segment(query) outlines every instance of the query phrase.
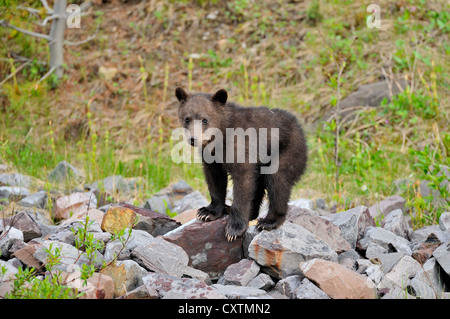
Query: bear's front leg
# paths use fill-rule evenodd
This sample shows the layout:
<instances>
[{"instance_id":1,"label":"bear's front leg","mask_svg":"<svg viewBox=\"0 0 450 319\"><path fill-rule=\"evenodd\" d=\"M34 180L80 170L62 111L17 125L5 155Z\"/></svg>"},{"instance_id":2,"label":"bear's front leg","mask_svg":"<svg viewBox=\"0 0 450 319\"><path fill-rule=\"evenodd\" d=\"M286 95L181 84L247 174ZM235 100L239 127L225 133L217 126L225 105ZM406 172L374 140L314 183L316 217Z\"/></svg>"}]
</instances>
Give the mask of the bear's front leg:
<instances>
[{"instance_id":1,"label":"bear's front leg","mask_svg":"<svg viewBox=\"0 0 450 319\"><path fill-rule=\"evenodd\" d=\"M211 198L211 202L208 206L198 209L197 214L197 219L204 221L212 221L222 217L226 210L227 206L225 203L227 183L227 175L224 169L222 164L218 163L213 163L209 164L204 162L203 167L204 173L208 187Z\"/></svg>"},{"instance_id":2,"label":"bear's front leg","mask_svg":"<svg viewBox=\"0 0 450 319\"><path fill-rule=\"evenodd\" d=\"M244 234L248 227L249 219L251 210L252 196L254 189L255 180L251 169L249 170L239 170L232 175L233 183L233 203L230 209L229 218L226 227L226 234L227 240L232 241Z\"/></svg>"}]
</instances>

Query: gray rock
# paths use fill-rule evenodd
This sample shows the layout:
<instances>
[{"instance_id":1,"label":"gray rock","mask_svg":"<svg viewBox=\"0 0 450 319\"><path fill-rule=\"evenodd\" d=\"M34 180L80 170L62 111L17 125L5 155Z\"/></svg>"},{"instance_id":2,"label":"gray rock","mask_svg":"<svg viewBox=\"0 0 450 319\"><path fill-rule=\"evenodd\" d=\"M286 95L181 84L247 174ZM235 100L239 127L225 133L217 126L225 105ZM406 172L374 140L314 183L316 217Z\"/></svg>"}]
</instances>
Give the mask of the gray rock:
<instances>
[{"instance_id":1,"label":"gray rock","mask_svg":"<svg viewBox=\"0 0 450 319\"><path fill-rule=\"evenodd\" d=\"M58 163L56 167L48 174L48 180L55 183L60 183L64 182L77 181L81 180L83 177L82 173L76 168L69 163L65 161L61 161L63 162Z\"/></svg>"},{"instance_id":2,"label":"gray rock","mask_svg":"<svg viewBox=\"0 0 450 319\"><path fill-rule=\"evenodd\" d=\"M145 231L132 229L130 237L128 229L126 229L122 239L123 241L116 239L107 243L105 247L104 257L106 261L111 262L117 255L117 260L125 260L131 258L131 252L139 246L144 246L153 244L154 237Z\"/></svg>"},{"instance_id":3,"label":"gray rock","mask_svg":"<svg viewBox=\"0 0 450 319\"><path fill-rule=\"evenodd\" d=\"M432 257L426 261L421 270L419 270L414 278L416 278L426 284L430 286L440 299L444 290L445 275L443 274L441 269L434 257Z\"/></svg>"},{"instance_id":4,"label":"gray rock","mask_svg":"<svg viewBox=\"0 0 450 319\"><path fill-rule=\"evenodd\" d=\"M252 287L244 286L228 285L214 284L210 286L218 293L225 296L230 299L241 299L256 298L273 299L264 290Z\"/></svg>"},{"instance_id":5,"label":"gray rock","mask_svg":"<svg viewBox=\"0 0 450 319\"><path fill-rule=\"evenodd\" d=\"M405 208L405 206L406 200L402 197L398 195L393 195L377 203L370 207L369 208L370 215L375 218L381 215L385 216L385 217L391 212L397 209L399 209L403 212Z\"/></svg>"},{"instance_id":6,"label":"gray rock","mask_svg":"<svg viewBox=\"0 0 450 319\"><path fill-rule=\"evenodd\" d=\"M5 281L6 281L10 279L14 279L18 271L17 267L14 267L12 264L2 260L0 260L0 286L4 280ZM6 268L6 272L2 274L2 270L3 266L5 270Z\"/></svg>"},{"instance_id":7,"label":"gray rock","mask_svg":"<svg viewBox=\"0 0 450 319\"><path fill-rule=\"evenodd\" d=\"M361 274L365 273L366 269L372 265L372 262L370 260L364 259L358 259L356 260L357 266L357 273Z\"/></svg>"},{"instance_id":8,"label":"gray rock","mask_svg":"<svg viewBox=\"0 0 450 319\"><path fill-rule=\"evenodd\" d=\"M92 192L94 190L103 191L107 193L113 193L122 191L126 191L127 185L124 179L121 175L116 175L112 176L109 176L101 180L95 182L87 186Z\"/></svg>"},{"instance_id":9,"label":"gray rock","mask_svg":"<svg viewBox=\"0 0 450 319\"><path fill-rule=\"evenodd\" d=\"M25 187L13 186L4 186L0 187L0 199L7 199L11 201L20 201L21 199L30 195L30 191L26 188Z\"/></svg>"},{"instance_id":10,"label":"gray rock","mask_svg":"<svg viewBox=\"0 0 450 319\"><path fill-rule=\"evenodd\" d=\"M212 286L209 286L205 283L197 279L185 278L179 278L177 277L159 273L151 273L142 278L143 283L148 290L155 290L158 292L160 299L225 299L226 297L217 289ZM223 286L227 288L231 286Z\"/></svg>"},{"instance_id":11,"label":"gray rock","mask_svg":"<svg viewBox=\"0 0 450 319\"><path fill-rule=\"evenodd\" d=\"M172 188L173 192L178 193L189 193L193 192L193 190L191 186L183 180L179 180L179 181L172 185Z\"/></svg>"},{"instance_id":12,"label":"gray rock","mask_svg":"<svg viewBox=\"0 0 450 319\"><path fill-rule=\"evenodd\" d=\"M448 276L450 276L450 242L448 242L441 244L433 253L433 257L436 258L437 263L438 263Z\"/></svg>"},{"instance_id":13,"label":"gray rock","mask_svg":"<svg viewBox=\"0 0 450 319\"><path fill-rule=\"evenodd\" d=\"M394 287L398 287L406 290L409 278L413 278L416 274L421 268L420 264L410 256L406 255L401 258L392 268L388 273L384 275L381 281L377 286L378 289L386 288L391 289Z\"/></svg>"},{"instance_id":14,"label":"gray rock","mask_svg":"<svg viewBox=\"0 0 450 319\"><path fill-rule=\"evenodd\" d=\"M380 262L381 268L384 274L390 272L394 265L402 258L407 255L403 252L397 252L393 253L388 253L377 256L377 260Z\"/></svg>"},{"instance_id":15,"label":"gray rock","mask_svg":"<svg viewBox=\"0 0 450 319\"><path fill-rule=\"evenodd\" d=\"M389 288L387 293L383 295L384 296L380 299L416 299L416 297L408 293L406 288L403 288L398 286L394 286L391 288Z\"/></svg>"},{"instance_id":16,"label":"gray rock","mask_svg":"<svg viewBox=\"0 0 450 319\"><path fill-rule=\"evenodd\" d=\"M445 231L450 232L450 212L446 212L442 213L439 219L439 226L441 230Z\"/></svg>"},{"instance_id":17,"label":"gray rock","mask_svg":"<svg viewBox=\"0 0 450 319\"><path fill-rule=\"evenodd\" d=\"M229 285L235 285L246 286L251 280L255 278L258 273L259 273L260 267L255 261L248 259L243 259L239 262L228 266L224 273L224 284Z\"/></svg>"},{"instance_id":18,"label":"gray rock","mask_svg":"<svg viewBox=\"0 0 450 319\"><path fill-rule=\"evenodd\" d=\"M310 199L300 198L301 199L292 200L288 202L288 205L292 205L297 207L312 210L314 209L314 201Z\"/></svg>"},{"instance_id":19,"label":"gray rock","mask_svg":"<svg viewBox=\"0 0 450 319\"><path fill-rule=\"evenodd\" d=\"M264 230L254 237L249 246L249 257L253 259L262 266L267 267L263 270L273 277L284 278L290 275L301 274L299 266L300 262L306 261L315 258L320 258L333 261L337 261L337 253L332 249L322 240L318 238L313 234L302 227L287 221L283 225L276 229L271 231Z\"/></svg>"},{"instance_id":20,"label":"gray rock","mask_svg":"<svg viewBox=\"0 0 450 319\"><path fill-rule=\"evenodd\" d=\"M60 253L60 262L53 266L52 270L56 270L67 271L67 267L74 264L81 253L76 248L71 245L59 241L45 240L41 246L37 247L36 251L34 252L33 257L42 263L47 263L49 255L46 250L50 251L52 254L56 254L56 250L58 249ZM79 258L77 262L82 262Z\"/></svg>"},{"instance_id":21,"label":"gray rock","mask_svg":"<svg viewBox=\"0 0 450 319\"><path fill-rule=\"evenodd\" d=\"M338 255L338 263L347 267L353 270L357 270L357 263L356 261L362 257L353 249L350 250L342 253Z\"/></svg>"},{"instance_id":22,"label":"gray rock","mask_svg":"<svg viewBox=\"0 0 450 319\"><path fill-rule=\"evenodd\" d=\"M252 225L251 225L244 234L243 237L243 241L242 245L244 257L247 258L248 258L249 254L248 248L251 242L256 235L260 233L260 231L256 226Z\"/></svg>"},{"instance_id":23,"label":"gray rock","mask_svg":"<svg viewBox=\"0 0 450 319\"><path fill-rule=\"evenodd\" d=\"M429 226L423 227L414 231L410 234L410 238L411 242L413 245L413 249L415 249L421 244L425 242L432 232L433 233L434 233L439 240L439 241L443 243L449 241L450 241L450 232L444 231L441 229L439 225L433 225Z\"/></svg>"},{"instance_id":24,"label":"gray rock","mask_svg":"<svg viewBox=\"0 0 450 319\"><path fill-rule=\"evenodd\" d=\"M372 264L367 268L365 272L367 275L376 285L379 284L382 279L384 275L384 274L381 270L380 266L375 264Z\"/></svg>"},{"instance_id":25,"label":"gray rock","mask_svg":"<svg viewBox=\"0 0 450 319\"><path fill-rule=\"evenodd\" d=\"M21 187L28 188L31 186L31 178L28 176L17 173L13 173L11 174L0 174L0 185L13 186L17 186Z\"/></svg>"},{"instance_id":26,"label":"gray rock","mask_svg":"<svg viewBox=\"0 0 450 319\"><path fill-rule=\"evenodd\" d=\"M292 292L292 298L297 299L331 299L328 295L319 288L308 279L304 278L300 285Z\"/></svg>"},{"instance_id":27,"label":"gray rock","mask_svg":"<svg viewBox=\"0 0 450 319\"><path fill-rule=\"evenodd\" d=\"M436 299L436 295L432 287L426 283L420 280L416 277L414 277L408 286L408 291L412 291L412 294L420 299Z\"/></svg>"},{"instance_id":28,"label":"gray rock","mask_svg":"<svg viewBox=\"0 0 450 319\"><path fill-rule=\"evenodd\" d=\"M185 251L180 247L165 240L160 237L156 237L149 245L138 245L131 253L132 258L143 267L148 270L166 274L178 277L181 277L184 273L184 271L189 262L189 258Z\"/></svg>"},{"instance_id":29,"label":"gray rock","mask_svg":"<svg viewBox=\"0 0 450 319\"><path fill-rule=\"evenodd\" d=\"M45 208L47 204L48 196L46 191L42 190L21 199L18 204L25 207L35 207L44 209Z\"/></svg>"},{"instance_id":30,"label":"gray rock","mask_svg":"<svg viewBox=\"0 0 450 319\"><path fill-rule=\"evenodd\" d=\"M412 251L410 247L410 242L404 238L396 235L388 230L378 227L367 227L365 233L364 238L359 241L360 246L364 251L368 247L370 243L374 242L389 251L391 249L391 245L397 252L404 252L409 255L411 255Z\"/></svg>"},{"instance_id":31,"label":"gray rock","mask_svg":"<svg viewBox=\"0 0 450 319\"><path fill-rule=\"evenodd\" d=\"M247 285L247 286L256 288L261 289L266 291L271 288L274 287L275 283L274 282L270 276L264 273L260 273L260 274L250 281Z\"/></svg>"},{"instance_id":32,"label":"gray rock","mask_svg":"<svg viewBox=\"0 0 450 319\"><path fill-rule=\"evenodd\" d=\"M290 298L294 297L293 296L294 291L300 286L302 281L305 277L302 275L293 275L291 276L287 276L286 278L279 280L275 286L275 289L282 294Z\"/></svg>"},{"instance_id":33,"label":"gray rock","mask_svg":"<svg viewBox=\"0 0 450 319\"><path fill-rule=\"evenodd\" d=\"M144 208L153 210L154 211L164 214L166 214L166 209L168 209L171 211L173 210L173 206L168 195L155 195L147 200L144 205Z\"/></svg>"},{"instance_id":34,"label":"gray rock","mask_svg":"<svg viewBox=\"0 0 450 319\"><path fill-rule=\"evenodd\" d=\"M359 206L352 209L342 212L337 213L329 217L322 217L331 221L334 225L338 226L341 231L341 236L349 242L350 246L354 249L356 246L357 241L361 239L364 235L365 229L369 226L375 226L374 218L370 216L368 208L364 206Z\"/></svg>"},{"instance_id":35,"label":"gray rock","mask_svg":"<svg viewBox=\"0 0 450 319\"><path fill-rule=\"evenodd\" d=\"M371 242L368 246L366 250L366 254L365 255L367 259L377 258L379 255L388 253L388 249L385 248L374 242Z\"/></svg>"},{"instance_id":36,"label":"gray rock","mask_svg":"<svg viewBox=\"0 0 450 319\"><path fill-rule=\"evenodd\" d=\"M48 239L52 241L57 241L65 243L70 245L73 246L75 245L75 237L74 233L70 230L65 230L63 231L59 231L49 236Z\"/></svg>"},{"instance_id":37,"label":"gray rock","mask_svg":"<svg viewBox=\"0 0 450 319\"><path fill-rule=\"evenodd\" d=\"M175 202L173 212L180 213L188 210L200 208L208 205L209 203L205 197L198 191L195 191L183 197L182 199Z\"/></svg>"},{"instance_id":38,"label":"gray rock","mask_svg":"<svg viewBox=\"0 0 450 319\"><path fill-rule=\"evenodd\" d=\"M382 228L392 232L398 236L408 239L409 229L401 209L396 209L388 214L382 221Z\"/></svg>"},{"instance_id":39,"label":"gray rock","mask_svg":"<svg viewBox=\"0 0 450 319\"><path fill-rule=\"evenodd\" d=\"M18 229L14 227L7 226L5 227L1 227L0 225L0 230L3 230L0 234L0 247L1 257L4 258L8 258L10 255L9 248L17 241L24 241L23 232Z\"/></svg>"},{"instance_id":40,"label":"gray rock","mask_svg":"<svg viewBox=\"0 0 450 319\"><path fill-rule=\"evenodd\" d=\"M303 208L299 208L294 206L289 206L286 220L298 225L304 228L312 233L321 239L325 242L338 254L347 251L351 249L350 244L341 236L341 232L340 228L327 220L320 217L316 215L311 211L307 209Z\"/></svg>"},{"instance_id":41,"label":"gray rock","mask_svg":"<svg viewBox=\"0 0 450 319\"><path fill-rule=\"evenodd\" d=\"M121 261L117 261L114 268L122 268L120 272L124 275L120 276L120 280L123 287L122 286L118 290L116 286L116 290L122 291L123 288L126 291L130 291L144 284L143 283L142 278L146 276L148 272L133 260L125 260ZM108 275L109 273L108 267L101 271L103 274ZM116 273L118 271L112 271Z\"/></svg>"}]
</instances>

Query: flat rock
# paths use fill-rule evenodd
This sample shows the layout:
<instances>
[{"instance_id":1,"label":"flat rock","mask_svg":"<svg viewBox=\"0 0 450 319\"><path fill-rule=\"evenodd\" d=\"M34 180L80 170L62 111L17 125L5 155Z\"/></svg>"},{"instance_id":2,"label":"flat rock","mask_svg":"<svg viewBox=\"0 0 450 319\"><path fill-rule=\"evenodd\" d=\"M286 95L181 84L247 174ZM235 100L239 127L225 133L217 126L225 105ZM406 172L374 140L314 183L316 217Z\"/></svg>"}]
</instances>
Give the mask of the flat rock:
<instances>
[{"instance_id":1,"label":"flat rock","mask_svg":"<svg viewBox=\"0 0 450 319\"><path fill-rule=\"evenodd\" d=\"M341 235L341 231L338 226L335 225L329 221L322 218L318 216L315 216L312 212L305 209L297 208L290 206L287 216L287 220L304 228L317 236L324 241L338 254L347 251L351 249L350 245Z\"/></svg>"},{"instance_id":2,"label":"flat rock","mask_svg":"<svg viewBox=\"0 0 450 319\"><path fill-rule=\"evenodd\" d=\"M189 255L189 266L199 269L209 274L212 279L218 279L229 265L239 262L242 258L242 238L238 238L232 242L228 242L225 235L225 228L228 220L228 216L209 222L205 222L193 220L164 235L164 239L181 247Z\"/></svg>"},{"instance_id":3,"label":"flat rock","mask_svg":"<svg viewBox=\"0 0 450 319\"><path fill-rule=\"evenodd\" d=\"M406 200L402 197L398 195L393 195L383 200L378 202L370 207L369 208L370 215L374 218L378 216L382 215L386 217L389 213L397 209L399 209L403 212L405 208L405 206Z\"/></svg>"},{"instance_id":4,"label":"flat rock","mask_svg":"<svg viewBox=\"0 0 450 319\"><path fill-rule=\"evenodd\" d=\"M17 186L27 188L31 186L32 179L28 176L21 174L17 173L13 173L9 174L3 173L4 174L0 174L0 186L4 185L7 186Z\"/></svg>"},{"instance_id":5,"label":"flat rock","mask_svg":"<svg viewBox=\"0 0 450 319\"><path fill-rule=\"evenodd\" d=\"M33 255L39 262L46 264L49 256L47 250L52 251L50 252L55 253L57 248L60 252L60 263L54 266L53 266L52 270L56 270L67 271L68 266L73 265L76 261L80 253L76 248L71 245L62 242L49 240L45 240L42 245L37 248Z\"/></svg>"},{"instance_id":6,"label":"flat rock","mask_svg":"<svg viewBox=\"0 0 450 319\"><path fill-rule=\"evenodd\" d=\"M18 204L25 207L35 207L44 209L45 208L47 204L48 196L46 191L42 190L21 199Z\"/></svg>"},{"instance_id":7,"label":"flat rock","mask_svg":"<svg viewBox=\"0 0 450 319\"><path fill-rule=\"evenodd\" d=\"M148 270L173 276L180 277L184 274L185 269L189 262L189 258L185 251L180 247L165 240L160 237L154 238L150 244L137 246L131 253L132 258L141 266Z\"/></svg>"},{"instance_id":8,"label":"flat rock","mask_svg":"<svg viewBox=\"0 0 450 319\"><path fill-rule=\"evenodd\" d=\"M173 209L173 205L168 195L164 194L162 195L155 195L145 201L144 208L166 215L166 210L168 209L172 211Z\"/></svg>"},{"instance_id":9,"label":"flat rock","mask_svg":"<svg viewBox=\"0 0 450 319\"><path fill-rule=\"evenodd\" d=\"M328 244L301 226L286 221L283 225L276 229L271 231L264 230L254 237L248 248L249 252L249 257L253 259L259 264L264 267L264 271L277 278L284 278L290 275L301 274L299 267L300 262L306 261L315 258L322 258L328 260L337 260L337 254Z\"/></svg>"},{"instance_id":10,"label":"flat rock","mask_svg":"<svg viewBox=\"0 0 450 319\"><path fill-rule=\"evenodd\" d=\"M295 299L331 299L328 295L319 288L307 278L304 278L300 285L292 292L292 298Z\"/></svg>"},{"instance_id":11,"label":"flat rock","mask_svg":"<svg viewBox=\"0 0 450 319\"><path fill-rule=\"evenodd\" d=\"M132 210L136 215L137 221L133 228L138 230L142 230L147 232L155 237L161 235L163 235L181 226L181 223L171 218L165 214L159 213L149 209L139 207L122 202L118 204L118 205Z\"/></svg>"},{"instance_id":12,"label":"flat rock","mask_svg":"<svg viewBox=\"0 0 450 319\"><path fill-rule=\"evenodd\" d=\"M368 208L365 206L359 206L352 209L345 211L337 213L328 217L322 217L329 219L334 225L338 226L341 231L341 236L350 244L351 248L355 249L357 241L359 241L364 235L366 228L370 226L375 226L374 218L370 214Z\"/></svg>"},{"instance_id":13,"label":"flat rock","mask_svg":"<svg viewBox=\"0 0 450 319\"><path fill-rule=\"evenodd\" d=\"M191 209L193 210L188 210L178 214L174 217L172 218L182 224L184 224L193 220L195 220L197 215L198 209Z\"/></svg>"},{"instance_id":14,"label":"flat rock","mask_svg":"<svg viewBox=\"0 0 450 319\"><path fill-rule=\"evenodd\" d=\"M155 290L158 292L160 299L223 299L227 298L223 294L209 286L205 283L197 279L185 278L180 278L166 274L156 273L151 273L142 278L145 287L150 290Z\"/></svg>"},{"instance_id":15,"label":"flat rock","mask_svg":"<svg viewBox=\"0 0 450 319\"><path fill-rule=\"evenodd\" d=\"M210 286L218 293L225 296L230 299L245 299L249 298L253 299L256 298L269 299L273 299L264 290L252 287L244 286L228 285L214 284Z\"/></svg>"},{"instance_id":16,"label":"flat rock","mask_svg":"<svg viewBox=\"0 0 450 319\"><path fill-rule=\"evenodd\" d=\"M366 277L351 270L346 267L333 262L317 258L315 258L301 264L300 268L304 274L310 281L314 283L324 292L330 297L334 299L376 299L376 293L375 286L371 280Z\"/></svg>"},{"instance_id":17,"label":"flat rock","mask_svg":"<svg viewBox=\"0 0 450 319\"><path fill-rule=\"evenodd\" d=\"M22 248L15 251L13 255L21 261L24 265L28 267L32 267L36 269L38 269L42 264L40 261L33 256L36 250L39 245L35 244L28 244Z\"/></svg>"},{"instance_id":18,"label":"flat rock","mask_svg":"<svg viewBox=\"0 0 450 319\"><path fill-rule=\"evenodd\" d=\"M24 198L30 195L31 194L29 190L28 189L24 187L14 186L1 186L0 189L0 199L7 199L10 201L19 201Z\"/></svg>"},{"instance_id":19,"label":"flat rock","mask_svg":"<svg viewBox=\"0 0 450 319\"><path fill-rule=\"evenodd\" d=\"M144 285L142 285L138 287L115 299L159 299L159 295L157 291L156 290L152 288L148 288Z\"/></svg>"},{"instance_id":20,"label":"flat rock","mask_svg":"<svg viewBox=\"0 0 450 319\"><path fill-rule=\"evenodd\" d=\"M260 267L255 261L248 259L243 259L237 263L228 266L224 273L224 284L246 286L251 280L255 278L258 273L259 273Z\"/></svg>"}]
</instances>

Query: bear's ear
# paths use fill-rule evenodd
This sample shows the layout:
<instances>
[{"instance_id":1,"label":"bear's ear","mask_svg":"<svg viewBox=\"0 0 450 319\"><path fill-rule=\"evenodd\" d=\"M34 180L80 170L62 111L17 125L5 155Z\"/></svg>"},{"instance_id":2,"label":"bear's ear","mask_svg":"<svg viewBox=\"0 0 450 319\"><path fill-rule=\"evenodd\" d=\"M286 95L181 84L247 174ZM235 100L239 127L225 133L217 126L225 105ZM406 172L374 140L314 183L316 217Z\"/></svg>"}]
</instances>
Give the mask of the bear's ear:
<instances>
[{"instance_id":1,"label":"bear's ear","mask_svg":"<svg viewBox=\"0 0 450 319\"><path fill-rule=\"evenodd\" d=\"M175 94L179 102L185 102L187 100L188 96L187 92L182 88L181 87L177 87L175 91Z\"/></svg>"},{"instance_id":2,"label":"bear's ear","mask_svg":"<svg viewBox=\"0 0 450 319\"><path fill-rule=\"evenodd\" d=\"M222 104L226 104L227 99L228 95L226 90L222 89L220 89L213 95L212 100L214 102L218 102Z\"/></svg>"}]
</instances>

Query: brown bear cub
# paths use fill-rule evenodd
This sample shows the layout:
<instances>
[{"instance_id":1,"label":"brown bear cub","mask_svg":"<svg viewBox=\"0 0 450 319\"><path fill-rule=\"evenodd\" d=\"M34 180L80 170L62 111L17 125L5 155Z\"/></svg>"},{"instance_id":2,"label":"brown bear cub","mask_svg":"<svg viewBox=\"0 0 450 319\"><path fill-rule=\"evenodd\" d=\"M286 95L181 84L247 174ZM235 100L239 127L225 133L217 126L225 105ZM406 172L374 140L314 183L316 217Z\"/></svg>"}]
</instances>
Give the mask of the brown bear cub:
<instances>
[{"instance_id":1,"label":"brown bear cub","mask_svg":"<svg viewBox=\"0 0 450 319\"><path fill-rule=\"evenodd\" d=\"M198 146L200 151L205 151L211 144L215 143L211 156L216 160L207 160L202 156L203 170L212 201L209 205L198 210L197 219L205 221L216 220L228 212L229 216L226 228L227 240L233 240L242 235L247 230L249 221L258 218L261 203L267 190L269 201L269 209L266 217L257 220L258 229L271 230L280 226L285 220L292 188L300 179L306 168L307 160L307 146L303 130L295 116L282 109L270 109L266 107L244 107L232 102L227 102L228 94L222 89L213 94L199 93L189 94L179 86L175 92L180 103L178 113L179 119L185 130L189 143L194 146ZM231 208L225 204L228 175L233 180L233 202ZM209 128L214 128L219 134L211 134ZM252 158L253 152L259 150L260 154ZM244 152L239 160L239 150ZM200 129L196 129L194 124L199 125Z\"/></svg>"}]
</instances>

